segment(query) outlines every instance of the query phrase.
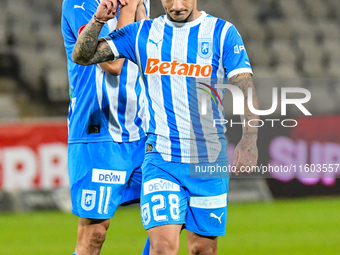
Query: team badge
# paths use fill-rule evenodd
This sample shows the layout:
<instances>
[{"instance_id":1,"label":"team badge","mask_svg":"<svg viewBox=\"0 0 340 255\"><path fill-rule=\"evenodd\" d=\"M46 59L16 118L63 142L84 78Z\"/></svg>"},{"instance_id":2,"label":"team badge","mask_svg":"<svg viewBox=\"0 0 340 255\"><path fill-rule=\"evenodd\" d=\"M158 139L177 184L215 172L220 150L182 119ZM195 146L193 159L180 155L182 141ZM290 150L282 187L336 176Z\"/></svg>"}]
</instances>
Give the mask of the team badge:
<instances>
[{"instance_id":1,"label":"team badge","mask_svg":"<svg viewBox=\"0 0 340 255\"><path fill-rule=\"evenodd\" d=\"M210 58L208 57L212 56L213 50L213 40L208 38L199 38L198 41L198 55L202 58Z\"/></svg>"},{"instance_id":2,"label":"team badge","mask_svg":"<svg viewBox=\"0 0 340 255\"><path fill-rule=\"evenodd\" d=\"M93 209L95 205L96 199L96 191L94 190L87 190L83 189L82 192L82 194L81 205L84 210L89 211Z\"/></svg>"},{"instance_id":3,"label":"team badge","mask_svg":"<svg viewBox=\"0 0 340 255\"><path fill-rule=\"evenodd\" d=\"M86 24L82 25L78 30L77 35L79 38L79 36L86 26Z\"/></svg>"},{"instance_id":4,"label":"team badge","mask_svg":"<svg viewBox=\"0 0 340 255\"><path fill-rule=\"evenodd\" d=\"M144 204L141 208L141 211L143 223L146 227L148 225L151 219L150 210L150 208L149 203Z\"/></svg>"}]
</instances>

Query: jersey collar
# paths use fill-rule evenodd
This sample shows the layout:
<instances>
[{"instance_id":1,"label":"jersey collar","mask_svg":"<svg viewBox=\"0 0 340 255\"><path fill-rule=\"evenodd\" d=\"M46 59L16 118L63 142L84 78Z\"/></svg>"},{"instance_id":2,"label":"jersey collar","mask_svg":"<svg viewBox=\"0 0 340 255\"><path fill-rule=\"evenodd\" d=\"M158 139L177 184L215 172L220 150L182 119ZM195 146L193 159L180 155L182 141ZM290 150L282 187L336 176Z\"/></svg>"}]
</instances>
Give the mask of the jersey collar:
<instances>
[{"instance_id":1,"label":"jersey collar","mask_svg":"<svg viewBox=\"0 0 340 255\"><path fill-rule=\"evenodd\" d=\"M175 27L192 27L197 25L203 21L203 20L207 15L204 11L200 11L201 15L196 19L190 22L186 22L182 23L180 22L176 22L170 21L167 17L167 15L165 15L165 22L169 25Z\"/></svg>"}]
</instances>

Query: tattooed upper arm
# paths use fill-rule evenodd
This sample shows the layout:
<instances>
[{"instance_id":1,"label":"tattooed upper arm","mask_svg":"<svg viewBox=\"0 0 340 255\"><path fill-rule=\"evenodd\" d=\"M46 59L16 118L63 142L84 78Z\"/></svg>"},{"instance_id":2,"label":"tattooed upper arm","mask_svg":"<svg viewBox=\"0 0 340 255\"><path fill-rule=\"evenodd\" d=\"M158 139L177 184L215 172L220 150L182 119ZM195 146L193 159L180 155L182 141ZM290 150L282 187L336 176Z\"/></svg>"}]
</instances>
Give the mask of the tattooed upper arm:
<instances>
[{"instance_id":1,"label":"tattooed upper arm","mask_svg":"<svg viewBox=\"0 0 340 255\"><path fill-rule=\"evenodd\" d=\"M98 42L98 45L93 57L90 62L92 62L89 64L92 64L110 61L114 60L114 55L109 45L105 39L101 38Z\"/></svg>"},{"instance_id":2,"label":"tattooed upper arm","mask_svg":"<svg viewBox=\"0 0 340 255\"><path fill-rule=\"evenodd\" d=\"M253 87L252 77L251 73L241 73L233 76L229 79L229 83L230 83L240 88L243 91L244 95L246 91L249 86Z\"/></svg>"},{"instance_id":3,"label":"tattooed upper arm","mask_svg":"<svg viewBox=\"0 0 340 255\"><path fill-rule=\"evenodd\" d=\"M74 47L72 57L73 61L78 64L83 65L89 65L109 61L114 60L114 56L112 51L109 45L104 38L99 39L94 39L90 36L86 37L81 35L82 37L78 39Z\"/></svg>"},{"instance_id":4,"label":"tattooed upper arm","mask_svg":"<svg viewBox=\"0 0 340 255\"><path fill-rule=\"evenodd\" d=\"M256 119L259 117L258 116L254 114L249 110L248 105L248 97L251 97L253 106L257 109L258 109L258 101L252 79L252 74L250 73L242 73L235 75L229 79L229 83L230 83L236 86L242 90L244 96L245 112L244 117L246 122L247 121L252 119ZM252 88L252 94L248 96L248 88ZM246 127L246 130L251 129L248 127Z\"/></svg>"}]
</instances>

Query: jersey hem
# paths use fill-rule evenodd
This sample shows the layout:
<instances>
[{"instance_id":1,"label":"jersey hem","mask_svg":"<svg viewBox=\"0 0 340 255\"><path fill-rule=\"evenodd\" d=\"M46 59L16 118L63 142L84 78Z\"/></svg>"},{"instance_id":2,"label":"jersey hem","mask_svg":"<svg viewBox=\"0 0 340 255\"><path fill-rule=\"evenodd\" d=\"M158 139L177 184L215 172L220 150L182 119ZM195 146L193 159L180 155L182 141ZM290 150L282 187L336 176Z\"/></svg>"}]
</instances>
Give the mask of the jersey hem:
<instances>
[{"instance_id":1,"label":"jersey hem","mask_svg":"<svg viewBox=\"0 0 340 255\"><path fill-rule=\"evenodd\" d=\"M107 138L97 139L79 139L81 140L75 139L69 139L68 142L69 144L78 143L92 143L107 142L111 142L124 143L133 142L141 140L147 136L145 135L144 135L137 138L130 139L126 140L125 139L119 140L114 140L112 137L111 139Z\"/></svg>"},{"instance_id":2,"label":"jersey hem","mask_svg":"<svg viewBox=\"0 0 340 255\"><path fill-rule=\"evenodd\" d=\"M120 55L115 45L110 37L104 37L105 40L108 44L109 45L114 56L114 60L117 60L118 59Z\"/></svg>"},{"instance_id":3,"label":"jersey hem","mask_svg":"<svg viewBox=\"0 0 340 255\"><path fill-rule=\"evenodd\" d=\"M253 72L251 68L238 68L240 69L236 69L230 72L227 77L229 78L227 79L229 79L235 75L242 73L248 73L253 74Z\"/></svg>"},{"instance_id":4,"label":"jersey hem","mask_svg":"<svg viewBox=\"0 0 340 255\"><path fill-rule=\"evenodd\" d=\"M200 164L209 163L216 163L227 162L228 160L227 154L225 157L219 157L218 155L218 159L214 161L209 162L209 156L199 157L186 157L178 155L167 154L161 153L157 151L152 151L154 152L147 152L145 156L147 155L152 157L153 156L161 156L164 161L170 162L191 164L195 164L202 163Z\"/></svg>"},{"instance_id":5,"label":"jersey hem","mask_svg":"<svg viewBox=\"0 0 340 255\"><path fill-rule=\"evenodd\" d=\"M105 215L105 218L104 216L92 215L87 215L78 213L77 211L72 209L72 213L77 216L80 217L90 219L109 219L113 217L114 216L114 212L112 215ZM115 212L117 210L116 208Z\"/></svg>"},{"instance_id":6,"label":"jersey hem","mask_svg":"<svg viewBox=\"0 0 340 255\"><path fill-rule=\"evenodd\" d=\"M178 223L176 222L177 223L173 222L169 223L170 222L165 222L157 224L152 224L152 225L147 227L145 226L144 225L145 230L146 230L156 227L166 225L181 225L185 224L185 221L178 221Z\"/></svg>"},{"instance_id":7,"label":"jersey hem","mask_svg":"<svg viewBox=\"0 0 340 255\"><path fill-rule=\"evenodd\" d=\"M200 235L207 236L224 236L226 233L226 231L218 232L209 232L201 231L196 229L185 227L186 230L193 232Z\"/></svg>"}]
</instances>

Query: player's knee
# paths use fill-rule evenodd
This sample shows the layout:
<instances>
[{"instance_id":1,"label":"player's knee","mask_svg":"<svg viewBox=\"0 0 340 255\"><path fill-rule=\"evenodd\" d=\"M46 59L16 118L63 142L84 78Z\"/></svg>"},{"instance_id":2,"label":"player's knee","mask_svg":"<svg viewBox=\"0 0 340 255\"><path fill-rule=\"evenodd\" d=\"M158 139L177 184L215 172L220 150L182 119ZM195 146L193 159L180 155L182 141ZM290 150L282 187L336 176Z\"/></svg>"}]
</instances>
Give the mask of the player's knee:
<instances>
[{"instance_id":1,"label":"player's knee","mask_svg":"<svg viewBox=\"0 0 340 255\"><path fill-rule=\"evenodd\" d=\"M216 255L217 253L217 244L213 242L207 242L209 243L198 241L195 242L188 246L189 250L189 254L194 255Z\"/></svg>"},{"instance_id":2,"label":"player's knee","mask_svg":"<svg viewBox=\"0 0 340 255\"><path fill-rule=\"evenodd\" d=\"M150 244L150 249L152 250L152 254L158 254L156 255L165 254L177 254L179 246L178 242L177 242L162 238L157 238L156 240L152 240Z\"/></svg>"},{"instance_id":3,"label":"player's knee","mask_svg":"<svg viewBox=\"0 0 340 255\"><path fill-rule=\"evenodd\" d=\"M92 246L96 247L100 247L103 243L104 242L106 237L106 233L107 229L102 225L98 224L91 226L90 238L90 242Z\"/></svg>"}]
</instances>

